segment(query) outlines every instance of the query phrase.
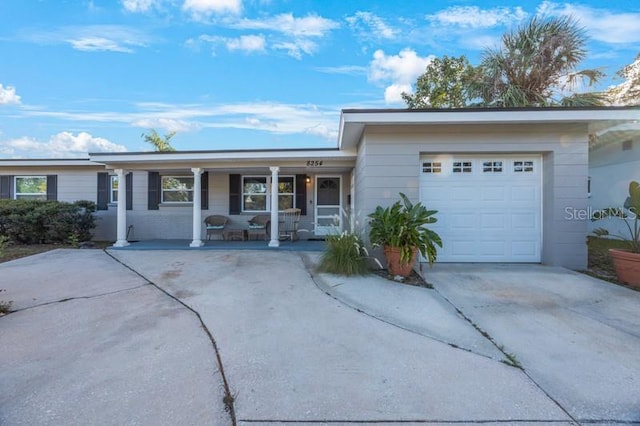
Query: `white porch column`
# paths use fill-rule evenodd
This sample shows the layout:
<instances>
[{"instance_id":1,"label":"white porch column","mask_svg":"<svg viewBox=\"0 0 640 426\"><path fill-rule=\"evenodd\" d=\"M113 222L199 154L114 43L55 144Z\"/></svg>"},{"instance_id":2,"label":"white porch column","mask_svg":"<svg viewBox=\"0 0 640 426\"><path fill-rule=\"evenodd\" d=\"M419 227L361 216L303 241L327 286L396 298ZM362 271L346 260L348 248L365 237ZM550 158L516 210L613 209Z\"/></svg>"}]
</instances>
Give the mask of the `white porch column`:
<instances>
[{"instance_id":1,"label":"white porch column","mask_svg":"<svg viewBox=\"0 0 640 426\"><path fill-rule=\"evenodd\" d=\"M194 176L193 203L193 239L189 247L200 247L204 245L203 241L201 239L202 220L201 201L201 175L203 171L202 168L190 168Z\"/></svg>"},{"instance_id":2,"label":"white porch column","mask_svg":"<svg viewBox=\"0 0 640 426\"><path fill-rule=\"evenodd\" d=\"M278 177L279 167L275 166L276 167L269 167L272 173L271 182L271 230L270 228L271 235L271 239L269 243L269 247L279 247L279 219L278 212L279 208L278 199Z\"/></svg>"},{"instance_id":3,"label":"white porch column","mask_svg":"<svg viewBox=\"0 0 640 426\"><path fill-rule=\"evenodd\" d=\"M129 243L126 238L127 231L126 210L126 185L125 170L121 169L116 169L115 172L118 178L118 192L117 215L117 239L113 246L114 247L125 247L129 245Z\"/></svg>"}]
</instances>

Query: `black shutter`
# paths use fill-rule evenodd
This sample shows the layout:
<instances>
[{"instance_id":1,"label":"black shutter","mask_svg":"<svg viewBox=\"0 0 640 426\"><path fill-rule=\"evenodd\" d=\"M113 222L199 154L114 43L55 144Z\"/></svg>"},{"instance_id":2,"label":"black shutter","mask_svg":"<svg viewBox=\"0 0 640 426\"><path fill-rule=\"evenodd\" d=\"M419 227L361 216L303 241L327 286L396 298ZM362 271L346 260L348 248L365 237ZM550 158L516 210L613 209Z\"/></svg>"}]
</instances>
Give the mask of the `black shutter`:
<instances>
[{"instance_id":1,"label":"black shutter","mask_svg":"<svg viewBox=\"0 0 640 426\"><path fill-rule=\"evenodd\" d=\"M0 176L0 199L10 199L12 198L12 194L13 176Z\"/></svg>"},{"instance_id":2,"label":"black shutter","mask_svg":"<svg viewBox=\"0 0 640 426\"><path fill-rule=\"evenodd\" d=\"M161 181L159 172L148 172L148 210L159 210L159 206L161 197Z\"/></svg>"},{"instance_id":3,"label":"black shutter","mask_svg":"<svg viewBox=\"0 0 640 426\"><path fill-rule=\"evenodd\" d=\"M237 174L229 174L229 215L236 215L241 213L241 175Z\"/></svg>"},{"instance_id":4,"label":"black shutter","mask_svg":"<svg viewBox=\"0 0 640 426\"><path fill-rule=\"evenodd\" d=\"M204 210L208 210L208 200L209 176L208 172L203 172L201 175L201 209Z\"/></svg>"},{"instance_id":5,"label":"black shutter","mask_svg":"<svg viewBox=\"0 0 640 426\"><path fill-rule=\"evenodd\" d=\"M126 210L132 210L133 195L132 188L133 180L133 176L132 172L129 172L125 177L126 191Z\"/></svg>"},{"instance_id":6,"label":"black shutter","mask_svg":"<svg viewBox=\"0 0 640 426\"><path fill-rule=\"evenodd\" d=\"M47 200L51 200L56 201L57 199L57 175L48 175L47 178Z\"/></svg>"},{"instance_id":7,"label":"black shutter","mask_svg":"<svg viewBox=\"0 0 640 426\"><path fill-rule=\"evenodd\" d=\"M306 179L306 175L302 175L298 174L295 178L296 182L295 183L296 192L295 197L295 206L301 210L301 215L307 215L307 194Z\"/></svg>"},{"instance_id":8,"label":"black shutter","mask_svg":"<svg viewBox=\"0 0 640 426\"><path fill-rule=\"evenodd\" d=\"M97 175L97 204L96 206L97 210L108 210L109 195L110 187L109 181L110 182L109 174L105 172L99 172Z\"/></svg>"}]
</instances>

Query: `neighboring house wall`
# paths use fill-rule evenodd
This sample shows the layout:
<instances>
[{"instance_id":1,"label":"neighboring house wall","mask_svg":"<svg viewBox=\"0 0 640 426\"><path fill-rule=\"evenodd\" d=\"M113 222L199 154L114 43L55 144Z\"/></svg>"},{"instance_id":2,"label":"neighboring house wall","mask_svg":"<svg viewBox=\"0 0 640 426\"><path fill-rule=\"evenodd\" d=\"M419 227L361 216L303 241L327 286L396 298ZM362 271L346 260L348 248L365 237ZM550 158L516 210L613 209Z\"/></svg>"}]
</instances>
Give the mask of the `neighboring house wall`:
<instances>
[{"instance_id":1,"label":"neighboring house wall","mask_svg":"<svg viewBox=\"0 0 640 426\"><path fill-rule=\"evenodd\" d=\"M589 201L591 212L610 207L621 207L628 196L629 183L634 180L640 182L640 137L628 143L627 149L623 149L623 140L598 147L589 153L589 174L591 182L591 195ZM622 219L605 219L589 223L589 232L601 227L608 230L611 234L628 235L628 231Z\"/></svg>"},{"instance_id":2,"label":"neighboring house wall","mask_svg":"<svg viewBox=\"0 0 640 426\"><path fill-rule=\"evenodd\" d=\"M364 216L374 210L378 205L387 206L399 199L398 193L403 192L414 202L419 200L420 154L436 153L534 153L543 155L543 218L542 261L546 264L563 266L574 269L585 269L587 257L585 239L587 231L587 221L567 217L567 209L579 211L587 210L588 151L587 125L547 125L490 125L372 126L366 127L359 144L356 165L356 210Z\"/></svg>"},{"instance_id":3,"label":"neighboring house wall","mask_svg":"<svg viewBox=\"0 0 640 426\"><path fill-rule=\"evenodd\" d=\"M97 201L97 195L96 188L98 171L103 171L103 168L99 166L94 167L75 166L71 167L0 167L0 176L57 176L57 201L72 202L79 200Z\"/></svg>"}]
</instances>

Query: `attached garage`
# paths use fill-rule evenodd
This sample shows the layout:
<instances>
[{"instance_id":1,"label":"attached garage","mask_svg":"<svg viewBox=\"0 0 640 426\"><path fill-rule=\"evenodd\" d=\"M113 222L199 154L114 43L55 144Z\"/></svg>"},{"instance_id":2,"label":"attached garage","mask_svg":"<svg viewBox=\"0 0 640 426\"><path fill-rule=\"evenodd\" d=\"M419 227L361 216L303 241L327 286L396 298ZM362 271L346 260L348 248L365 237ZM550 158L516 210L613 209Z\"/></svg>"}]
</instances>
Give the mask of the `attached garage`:
<instances>
[{"instance_id":1,"label":"attached garage","mask_svg":"<svg viewBox=\"0 0 640 426\"><path fill-rule=\"evenodd\" d=\"M542 161L539 155L513 155L496 153L488 155L442 154L421 156L420 167L420 199L427 208L437 210L438 222L431 227L445 240L444 248L438 252L438 262L541 262L542 242Z\"/></svg>"}]
</instances>

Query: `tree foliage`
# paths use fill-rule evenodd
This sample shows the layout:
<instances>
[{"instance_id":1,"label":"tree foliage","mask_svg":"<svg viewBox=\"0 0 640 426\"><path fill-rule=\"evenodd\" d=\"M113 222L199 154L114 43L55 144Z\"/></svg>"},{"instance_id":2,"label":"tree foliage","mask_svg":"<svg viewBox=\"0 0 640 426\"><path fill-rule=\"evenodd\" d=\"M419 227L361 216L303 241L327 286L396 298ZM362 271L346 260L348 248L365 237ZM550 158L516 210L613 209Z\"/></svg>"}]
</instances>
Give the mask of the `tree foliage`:
<instances>
[{"instance_id":1,"label":"tree foliage","mask_svg":"<svg viewBox=\"0 0 640 426\"><path fill-rule=\"evenodd\" d=\"M159 135L155 129L151 129L148 134L143 133L141 136L146 142L154 146L155 150L161 152L175 151L175 150L170 143L170 140L176 135L175 131L164 135L164 137Z\"/></svg>"},{"instance_id":2,"label":"tree foliage","mask_svg":"<svg viewBox=\"0 0 640 426\"><path fill-rule=\"evenodd\" d=\"M625 80L622 83L609 89L607 92L608 99L610 104L618 106L629 106L640 105L640 54L638 54L633 63L627 65L617 72L618 76Z\"/></svg>"},{"instance_id":3,"label":"tree foliage","mask_svg":"<svg viewBox=\"0 0 640 426\"><path fill-rule=\"evenodd\" d=\"M501 48L495 49L486 49L470 88L471 92L481 100L481 106L508 107L575 105L603 105L603 95L595 93L581 94L576 92L579 83L585 82L590 86L597 82L604 74L599 70L577 70L578 65L586 58L586 36L583 28L571 17L544 18L534 17L521 28L503 35Z\"/></svg>"},{"instance_id":4,"label":"tree foliage","mask_svg":"<svg viewBox=\"0 0 640 426\"><path fill-rule=\"evenodd\" d=\"M428 64L424 73L418 77L414 94L402 93L402 97L409 109L430 108L461 108L467 106L470 102L468 89L473 70L466 56L454 57L445 56L441 59L436 57Z\"/></svg>"}]
</instances>

